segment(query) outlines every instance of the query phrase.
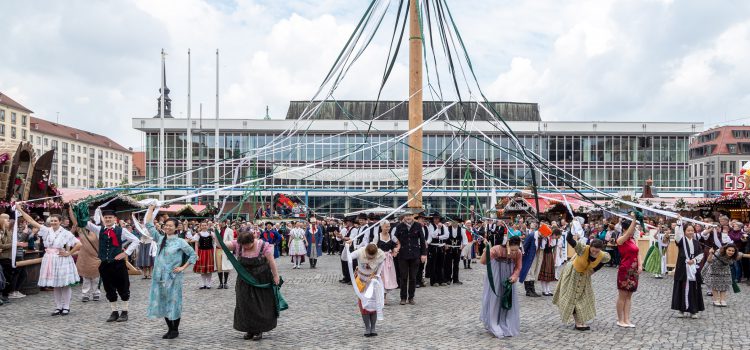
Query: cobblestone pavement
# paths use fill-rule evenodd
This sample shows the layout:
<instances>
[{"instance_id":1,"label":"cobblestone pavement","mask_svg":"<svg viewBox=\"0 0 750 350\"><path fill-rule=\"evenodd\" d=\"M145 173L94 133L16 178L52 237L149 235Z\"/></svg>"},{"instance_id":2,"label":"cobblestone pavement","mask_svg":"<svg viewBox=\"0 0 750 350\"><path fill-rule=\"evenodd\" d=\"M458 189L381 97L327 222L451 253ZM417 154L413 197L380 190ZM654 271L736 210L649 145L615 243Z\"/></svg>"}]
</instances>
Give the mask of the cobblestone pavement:
<instances>
[{"instance_id":1,"label":"cobblestone pavement","mask_svg":"<svg viewBox=\"0 0 750 350\"><path fill-rule=\"evenodd\" d=\"M384 320L378 323L378 338L364 338L362 323L351 286L339 284L340 264L337 256L322 256L316 270L292 270L287 256L278 260L286 282L282 291L290 306L289 310L282 312L277 329L266 334L261 342L244 341L242 333L232 330L234 290L198 290L199 275L186 272L183 316L178 339L166 340L160 338L166 330L165 321L146 319L149 282L131 275L130 321L126 323L104 323L110 312L106 301L80 303L80 288L76 287L70 315L65 317L49 317L53 307L52 292L46 292L20 299L0 308L3 349L96 348L148 349L168 346L189 349L205 347L228 349L253 348L310 348L465 349L538 349L543 348L566 349L746 349L750 347L750 291L744 284L741 294L730 294L728 308L710 306L710 297L706 297L706 310L698 320L681 319L669 309L672 281L670 277L658 281L643 274L639 290L634 296L633 319L637 329L617 328L614 304L616 269L607 267L595 274L594 282L598 314L592 325L592 331L583 333L573 330L571 325L562 325L551 297L528 298L519 294L521 311L521 335L515 338L497 339L484 330L478 318L482 293L483 266L476 264L472 270L461 270L463 285L417 289L416 306L399 306L397 293L389 296ZM234 272L230 277L233 287L236 276Z\"/></svg>"}]
</instances>

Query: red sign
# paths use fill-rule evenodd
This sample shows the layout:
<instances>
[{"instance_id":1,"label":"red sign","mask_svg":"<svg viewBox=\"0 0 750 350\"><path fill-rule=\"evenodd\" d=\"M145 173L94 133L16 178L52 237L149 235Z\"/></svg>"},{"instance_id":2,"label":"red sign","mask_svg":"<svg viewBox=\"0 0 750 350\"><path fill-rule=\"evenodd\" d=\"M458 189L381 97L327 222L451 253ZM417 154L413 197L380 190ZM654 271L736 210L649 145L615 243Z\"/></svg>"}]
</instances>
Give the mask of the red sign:
<instances>
[{"instance_id":1,"label":"red sign","mask_svg":"<svg viewBox=\"0 0 750 350\"><path fill-rule=\"evenodd\" d=\"M747 183L746 185L745 181L745 177L741 175L737 175L730 173L725 173L723 177L723 188L725 192L744 191L748 189Z\"/></svg>"}]
</instances>

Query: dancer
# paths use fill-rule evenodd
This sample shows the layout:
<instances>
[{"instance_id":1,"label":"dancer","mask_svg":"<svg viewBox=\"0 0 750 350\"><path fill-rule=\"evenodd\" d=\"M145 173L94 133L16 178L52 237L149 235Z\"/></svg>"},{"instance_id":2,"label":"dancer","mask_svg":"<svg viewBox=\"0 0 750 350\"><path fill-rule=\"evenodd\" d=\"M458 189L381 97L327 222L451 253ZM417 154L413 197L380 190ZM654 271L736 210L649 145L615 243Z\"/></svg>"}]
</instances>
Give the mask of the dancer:
<instances>
[{"instance_id":1,"label":"dancer","mask_svg":"<svg viewBox=\"0 0 750 350\"><path fill-rule=\"evenodd\" d=\"M100 261L99 271L101 280L104 287L106 296L111 308L111 315L105 322L126 322L128 318L128 303L130 295L130 282L126 262L126 258L131 255L139 246L139 239L128 230L116 225L117 219L114 210L104 209L102 211L103 227L88 221L86 229L98 235L99 244L98 253ZM122 303L118 310L117 304L118 294ZM128 243L127 249L123 250L123 246Z\"/></svg>"},{"instance_id":2,"label":"dancer","mask_svg":"<svg viewBox=\"0 0 750 350\"><path fill-rule=\"evenodd\" d=\"M197 256L194 250L187 242L176 235L178 221L173 218L169 218L162 224L163 234L157 230L153 223L153 214L155 206L151 205L148 209L145 219L146 227L144 234L154 241L158 247L153 272L155 276L151 283L147 316L151 318L164 318L168 327L168 332L161 338L172 339L179 337L179 326L181 318L182 304L183 271L191 264L196 262Z\"/></svg>"},{"instance_id":3,"label":"dancer","mask_svg":"<svg viewBox=\"0 0 750 350\"><path fill-rule=\"evenodd\" d=\"M237 239L225 245L237 256L239 263L252 277L258 284L250 284L243 278L237 278L235 289L236 297L236 303L233 326L234 329L245 333L244 340L262 340L262 333L276 329L278 316L278 300L274 292L274 288L263 286L272 283L277 286L281 284L274 256L274 249L272 245L255 238L254 234L246 230L240 233ZM238 264L237 270L241 270Z\"/></svg>"},{"instance_id":4,"label":"dancer","mask_svg":"<svg viewBox=\"0 0 750 350\"><path fill-rule=\"evenodd\" d=\"M344 218L343 222L344 225L336 236L336 240L339 242L343 241L344 243L349 240L356 236L356 229L353 225L353 222L351 218ZM353 249L350 245L349 248L345 248L345 244L341 244L341 249L340 256L343 278L338 282L346 284L351 284L350 276L346 260L345 261L343 253L345 249L350 249L350 253Z\"/></svg>"},{"instance_id":5,"label":"dancer","mask_svg":"<svg viewBox=\"0 0 750 350\"><path fill-rule=\"evenodd\" d=\"M81 243L81 248L78 252L78 256L76 260L76 267L82 282L82 293L81 302L99 301L101 292L99 286L99 280L100 276L99 271L100 261L98 255L99 240L97 235L78 225L77 219L72 209L72 206L68 206L68 214L73 227L76 227L79 240Z\"/></svg>"},{"instance_id":6,"label":"dancer","mask_svg":"<svg viewBox=\"0 0 750 350\"><path fill-rule=\"evenodd\" d=\"M480 318L486 329L499 338L516 336L520 335L520 312L518 300L515 296L515 284L518 280L522 264L521 238L516 236L508 239L507 246L496 245L489 248L489 242L485 241L486 247L480 258L480 264L488 265L488 273L484 281L482 307L480 314ZM509 303L505 299L507 294L511 298ZM492 281L490 281L489 270L491 270Z\"/></svg>"},{"instance_id":7,"label":"dancer","mask_svg":"<svg viewBox=\"0 0 750 350\"><path fill-rule=\"evenodd\" d=\"M467 245L466 230L461 225L462 219L453 217L448 228L448 236L446 240L444 268L444 277L447 284L453 284L460 285L464 283L459 281L459 264L461 257L461 252L464 246Z\"/></svg>"},{"instance_id":8,"label":"dancer","mask_svg":"<svg viewBox=\"0 0 750 350\"><path fill-rule=\"evenodd\" d=\"M466 239L466 243L463 247L461 251L461 258L463 261L464 269L471 269L471 265L474 251L475 242L474 238L472 221L468 220L464 224L464 230Z\"/></svg>"},{"instance_id":9,"label":"dancer","mask_svg":"<svg viewBox=\"0 0 750 350\"><path fill-rule=\"evenodd\" d=\"M416 288L420 288L426 286L425 280L424 280L426 272L426 262L420 261L419 267L417 273L417 283ZM421 213L416 216L416 221L420 224L425 242L427 242L429 238L429 232L427 218ZM396 275L398 279L398 269L396 266ZM395 264L397 260L394 260L394 266ZM400 278L397 280L400 281Z\"/></svg>"},{"instance_id":10,"label":"dancer","mask_svg":"<svg viewBox=\"0 0 750 350\"><path fill-rule=\"evenodd\" d=\"M555 289L553 300L553 304L558 306L561 317L563 323L568 323L572 315L575 321L575 330L584 331L591 329L585 324L596 316L594 295L591 276L610 260L609 254L603 251L604 243L597 239L592 240L590 245L585 245L577 241L580 237L572 235L567 235L566 240L569 245L574 248L577 256L572 262L564 267L560 280Z\"/></svg>"},{"instance_id":11,"label":"dancer","mask_svg":"<svg viewBox=\"0 0 750 350\"><path fill-rule=\"evenodd\" d=\"M400 245L400 250L397 259L397 265L399 270L400 286L400 304L404 305L408 302L411 306L416 304L414 300L417 276L416 275L420 261L426 262L427 258L426 241L425 243L421 225L415 221L413 213L409 212L401 215L401 222L394 228L392 240Z\"/></svg>"},{"instance_id":12,"label":"dancer","mask_svg":"<svg viewBox=\"0 0 750 350\"><path fill-rule=\"evenodd\" d=\"M378 235L372 243L375 243L379 249L385 253L385 259L381 276L386 295L391 290L398 288L396 269L394 262L394 257L397 257L401 245L392 239L391 228L389 221L383 221L379 227ZM419 274L416 278L419 279ZM387 304L387 299L385 301Z\"/></svg>"},{"instance_id":13,"label":"dancer","mask_svg":"<svg viewBox=\"0 0 750 350\"><path fill-rule=\"evenodd\" d=\"M261 234L260 238L264 241L273 245L274 247L274 257L279 259L280 255L282 238L278 230L275 229L272 222L265 222L265 229Z\"/></svg>"},{"instance_id":14,"label":"dancer","mask_svg":"<svg viewBox=\"0 0 750 350\"><path fill-rule=\"evenodd\" d=\"M81 244L72 233L61 226L62 219L60 215L54 214L49 217L49 227L39 224L20 208L17 207L17 211L21 214L28 224L39 229L39 235L43 240L45 248L45 253L42 259L39 275L38 286L43 287L52 287L56 306L55 311L50 315L55 316L61 315L66 317L70 312L70 303L72 296L71 286L79 282L79 276L72 256L81 248Z\"/></svg>"},{"instance_id":15,"label":"dancer","mask_svg":"<svg viewBox=\"0 0 750 350\"><path fill-rule=\"evenodd\" d=\"M224 253L221 247L217 246L215 252L216 256L217 268L217 272L220 282L219 289L228 289L228 280L230 272L234 270L234 268L228 258ZM228 243L235 239L235 231L227 225L220 232L220 236L223 242Z\"/></svg>"},{"instance_id":16,"label":"dancer","mask_svg":"<svg viewBox=\"0 0 750 350\"><path fill-rule=\"evenodd\" d=\"M726 307L727 305L726 298L727 292L735 281L732 280L731 270L731 266L742 258L750 258L750 255L739 252L736 245L732 243L725 245L717 251L710 249L707 264L701 271L701 274L707 287L712 290L713 306Z\"/></svg>"},{"instance_id":17,"label":"dancer","mask_svg":"<svg viewBox=\"0 0 750 350\"><path fill-rule=\"evenodd\" d=\"M550 284L552 282L557 281L555 272L556 258L560 244L560 238L562 234L559 228L552 229L552 234L550 237L542 238L545 242L542 249L542 262L539 274L537 279L539 280L542 288L542 296L551 296L553 295Z\"/></svg>"},{"instance_id":18,"label":"dancer","mask_svg":"<svg viewBox=\"0 0 750 350\"><path fill-rule=\"evenodd\" d=\"M201 274L202 286L198 289L211 289L212 275L216 270L215 265L215 249L213 236L209 231L209 226L207 220L200 223L200 231L194 238L194 246L198 256L197 262L193 268L193 272Z\"/></svg>"},{"instance_id":19,"label":"dancer","mask_svg":"<svg viewBox=\"0 0 750 350\"><path fill-rule=\"evenodd\" d=\"M638 214L631 214L633 219L627 219L622 221L620 225L626 229L616 240L621 259L621 262L618 268L617 280L618 296L616 303L616 307L618 318L617 324L619 327L632 328L636 326L630 322L630 315L633 293L637 291L638 285L638 277L642 270L643 263L640 259L639 250L635 239L636 231L636 221L634 220Z\"/></svg>"},{"instance_id":20,"label":"dancer","mask_svg":"<svg viewBox=\"0 0 750 350\"><path fill-rule=\"evenodd\" d=\"M544 240L538 232L536 223L532 223L530 227L530 232L523 241L523 264L520 275L520 281L524 283L527 298L528 297L542 297L535 292L534 282L538 275L541 268L542 258L541 250L544 249ZM540 254L536 253L540 250Z\"/></svg>"},{"instance_id":21,"label":"dancer","mask_svg":"<svg viewBox=\"0 0 750 350\"><path fill-rule=\"evenodd\" d=\"M290 244L289 253L292 257L294 265L293 269L301 269L300 265L303 257L306 253L306 247L309 245L305 237L305 229L303 229L303 222L297 222L296 227L291 230L289 235L290 239Z\"/></svg>"},{"instance_id":22,"label":"dancer","mask_svg":"<svg viewBox=\"0 0 750 350\"><path fill-rule=\"evenodd\" d=\"M675 229L675 234L674 241L678 248L678 255L675 267L671 308L680 312L680 317L690 317L694 319L698 319L698 313L704 310L704 305L701 293L701 287L702 279L697 267L703 256L701 245L695 235L695 229L693 225L687 225L683 228L681 220L679 220Z\"/></svg>"},{"instance_id":23,"label":"dancer","mask_svg":"<svg viewBox=\"0 0 750 350\"><path fill-rule=\"evenodd\" d=\"M315 270L317 263L318 257L322 255L323 231L322 227L318 225L317 220L314 216L309 219L310 226L305 230L305 240L309 245L309 249L307 249L307 255L309 259L310 268Z\"/></svg>"},{"instance_id":24,"label":"dancer","mask_svg":"<svg viewBox=\"0 0 750 350\"><path fill-rule=\"evenodd\" d=\"M447 286L446 282L447 278L444 274L445 262L445 247L448 236L448 232L447 227L443 225L440 214L433 215L433 222L428 226L429 236L426 243L427 243L429 247L428 254L429 258L426 264L426 268L430 282L430 286L434 286L438 285L443 286Z\"/></svg>"},{"instance_id":25,"label":"dancer","mask_svg":"<svg viewBox=\"0 0 750 350\"><path fill-rule=\"evenodd\" d=\"M152 269L154 265L154 258L156 255L156 246L148 235L144 235L145 231L141 232L140 242L136 257L136 265L141 271L143 276L142 279L150 279L152 274ZM133 222L133 226L137 228L138 223L137 222Z\"/></svg>"},{"instance_id":26,"label":"dancer","mask_svg":"<svg viewBox=\"0 0 750 350\"><path fill-rule=\"evenodd\" d=\"M382 314L384 302L384 292L381 274L386 255L382 250L378 249L377 244L371 243L363 247L358 248L353 252L349 253L348 248L343 251L348 264L352 264L352 259L357 258L358 265L351 274L350 278L355 281L354 288L358 298L358 305L365 327L364 337L377 336L376 327L377 320L382 320ZM351 241L347 241L347 245L351 244Z\"/></svg>"},{"instance_id":27,"label":"dancer","mask_svg":"<svg viewBox=\"0 0 750 350\"><path fill-rule=\"evenodd\" d=\"M653 277L661 280L667 271L666 266L666 253L670 240L669 229L661 225L658 230L650 237L651 241L650 247L644 260L644 270L654 275Z\"/></svg>"}]
</instances>

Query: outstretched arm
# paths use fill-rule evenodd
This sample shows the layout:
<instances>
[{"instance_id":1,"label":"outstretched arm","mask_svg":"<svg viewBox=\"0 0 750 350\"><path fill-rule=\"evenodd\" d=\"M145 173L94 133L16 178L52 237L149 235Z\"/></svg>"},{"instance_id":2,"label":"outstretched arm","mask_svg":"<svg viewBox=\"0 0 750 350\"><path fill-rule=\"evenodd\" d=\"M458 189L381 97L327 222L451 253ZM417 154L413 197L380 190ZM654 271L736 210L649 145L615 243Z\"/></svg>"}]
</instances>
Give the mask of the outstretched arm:
<instances>
[{"instance_id":1,"label":"outstretched arm","mask_svg":"<svg viewBox=\"0 0 750 350\"><path fill-rule=\"evenodd\" d=\"M24 211L19 207L17 206L16 208L18 211L22 216L27 223L32 226L41 230L42 226L44 225L39 224Z\"/></svg>"}]
</instances>

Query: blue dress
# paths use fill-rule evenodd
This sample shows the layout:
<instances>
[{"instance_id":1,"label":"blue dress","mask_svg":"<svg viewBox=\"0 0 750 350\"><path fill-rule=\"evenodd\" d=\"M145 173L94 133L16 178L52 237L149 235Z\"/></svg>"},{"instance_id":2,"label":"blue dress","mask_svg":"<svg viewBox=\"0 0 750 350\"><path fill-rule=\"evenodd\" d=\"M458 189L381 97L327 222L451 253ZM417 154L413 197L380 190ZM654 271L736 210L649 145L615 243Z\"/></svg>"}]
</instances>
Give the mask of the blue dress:
<instances>
[{"instance_id":1,"label":"blue dress","mask_svg":"<svg viewBox=\"0 0 750 350\"><path fill-rule=\"evenodd\" d=\"M190 264L194 264L197 260L197 256L194 250L184 239L180 239L177 235L167 238L162 233L158 232L152 223L147 223L146 227L153 239L154 243L157 247L161 247L162 240L167 239L166 243L163 249L157 253L154 264L147 316L151 318L166 318L170 320L176 320L181 318L182 302L183 273L174 273L173 269L184 264L183 260L183 256L187 256L187 260Z\"/></svg>"}]
</instances>

